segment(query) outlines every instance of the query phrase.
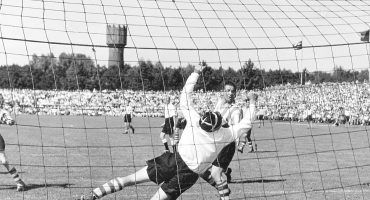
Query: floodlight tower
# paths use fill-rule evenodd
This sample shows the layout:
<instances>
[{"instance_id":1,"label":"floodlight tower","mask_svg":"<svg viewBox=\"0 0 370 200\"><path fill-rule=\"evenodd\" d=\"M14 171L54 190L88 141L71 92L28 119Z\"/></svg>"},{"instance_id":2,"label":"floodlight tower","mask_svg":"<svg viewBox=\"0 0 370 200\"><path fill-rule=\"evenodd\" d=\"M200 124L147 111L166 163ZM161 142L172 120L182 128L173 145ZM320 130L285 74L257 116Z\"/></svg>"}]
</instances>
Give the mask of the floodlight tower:
<instances>
[{"instance_id":1,"label":"floodlight tower","mask_svg":"<svg viewBox=\"0 0 370 200\"><path fill-rule=\"evenodd\" d=\"M124 59L123 61L124 55L124 49L127 43L127 26L123 25L117 25L119 26L111 25L107 25L106 32L106 42L109 48L109 54L108 67L111 66L115 65L121 67L124 65Z\"/></svg>"},{"instance_id":2,"label":"floodlight tower","mask_svg":"<svg viewBox=\"0 0 370 200\"><path fill-rule=\"evenodd\" d=\"M367 43L366 45L369 62L368 73L368 80L370 84L370 58L368 46L369 46L369 34L370 30L365 30L367 31L363 31L359 34L361 34L361 41L363 41Z\"/></svg>"}]
</instances>

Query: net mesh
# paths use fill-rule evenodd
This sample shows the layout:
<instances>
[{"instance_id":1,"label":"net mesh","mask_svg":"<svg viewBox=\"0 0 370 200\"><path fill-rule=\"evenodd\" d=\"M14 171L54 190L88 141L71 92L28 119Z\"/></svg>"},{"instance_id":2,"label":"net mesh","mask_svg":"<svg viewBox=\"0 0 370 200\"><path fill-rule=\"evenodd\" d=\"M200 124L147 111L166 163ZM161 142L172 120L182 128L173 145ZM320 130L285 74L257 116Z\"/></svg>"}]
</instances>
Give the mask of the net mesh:
<instances>
[{"instance_id":1,"label":"net mesh","mask_svg":"<svg viewBox=\"0 0 370 200\"><path fill-rule=\"evenodd\" d=\"M1 92L4 96L6 105L16 122L14 126L1 125L1 133L6 142L6 153L10 163L17 168L28 189L21 193L14 192L16 187L4 168L0 188L1 199L71 199L88 192L114 177L131 174L146 165L145 161L161 154L164 148L158 136L161 130L164 97L169 95L177 102L179 91L194 65L202 64L219 71L220 80L232 79L238 82L241 89L236 100L242 101L245 96L245 88L259 86L258 108L265 111L263 120L256 120L252 132L254 153L236 153L230 166L232 170L231 199L365 199L369 194L369 157L370 141L367 126L369 122L369 95L368 86L370 6L368 1L270 0L259 1L227 0L202 1L190 0L128 0L124 1L110 0L60 0L0 0L0 38ZM130 187L106 197L106 199L149 199L159 187L154 184L148 183ZM217 191L204 181L198 181L196 185L182 195L180 199L217 199ZM211 89L215 83L204 78L195 99L201 107L213 108L218 92ZM121 104L126 97L136 109L134 120L135 134L124 134ZM107 33L107 26L126 27L127 41L118 41ZM312 112L312 122L307 122L303 115ZM123 58L112 57L112 52L123 53ZM119 65L106 72L111 62ZM348 123L341 125L339 118L344 117ZM178 71L170 75L167 67ZM156 77L151 76L152 71L160 74ZM252 75L260 78L247 79ZM171 81L169 77L178 77Z\"/></svg>"}]
</instances>

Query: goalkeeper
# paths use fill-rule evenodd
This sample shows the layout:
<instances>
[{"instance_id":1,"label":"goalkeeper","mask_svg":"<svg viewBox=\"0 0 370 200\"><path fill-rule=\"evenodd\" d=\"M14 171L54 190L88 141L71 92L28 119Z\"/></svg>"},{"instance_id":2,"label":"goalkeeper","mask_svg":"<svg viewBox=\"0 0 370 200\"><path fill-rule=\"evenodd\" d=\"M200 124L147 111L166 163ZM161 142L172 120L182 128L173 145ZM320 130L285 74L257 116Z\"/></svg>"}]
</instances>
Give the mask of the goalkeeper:
<instances>
[{"instance_id":1,"label":"goalkeeper","mask_svg":"<svg viewBox=\"0 0 370 200\"><path fill-rule=\"evenodd\" d=\"M126 187L151 181L161 186L151 199L165 200L168 199L176 199L185 191L195 184L200 174L202 174L211 167L211 163L215 160L217 156L223 147L240 137L240 135L251 128L251 121L242 119L240 123L227 128L221 127L225 122L219 112L213 112L209 111L201 116L194 108L192 96L193 90L199 76L200 69L196 68L194 72L188 78L180 97L180 108L183 113L187 123L178 146L178 151L174 153L167 152L158 157L147 161L147 165L135 173L124 177L117 177L97 188L95 188L89 196L81 196L81 200L92 200L101 198L107 195L121 190ZM221 174L214 174L214 178L219 193L222 199L229 199L230 190L225 179L221 178ZM251 108L254 108L251 103Z\"/></svg>"},{"instance_id":2,"label":"goalkeeper","mask_svg":"<svg viewBox=\"0 0 370 200\"><path fill-rule=\"evenodd\" d=\"M16 184L17 190L18 191L23 191L27 188L25 184L20 177L15 167L12 167L9 163L5 153L5 143L4 139L0 133L0 160L1 164L5 167L7 171L12 177ZM4 98L2 94L0 94L0 123L3 124L9 125L13 125L16 123L15 122L11 117L9 113L4 107Z\"/></svg>"}]
</instances>

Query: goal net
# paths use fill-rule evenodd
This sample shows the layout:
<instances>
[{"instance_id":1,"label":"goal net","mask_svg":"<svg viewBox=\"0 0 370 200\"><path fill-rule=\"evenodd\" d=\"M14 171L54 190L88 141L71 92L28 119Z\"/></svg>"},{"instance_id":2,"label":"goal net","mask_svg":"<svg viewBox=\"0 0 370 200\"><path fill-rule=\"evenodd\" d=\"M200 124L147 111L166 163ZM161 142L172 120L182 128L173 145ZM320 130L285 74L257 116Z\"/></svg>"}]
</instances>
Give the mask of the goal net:
<instances>
[{"instance_id":1,"label":"goal net","mask_svg":"<svg viewBox=\"0 0 370 200\"><path fill-rule=\"evenodd\" d=\"M5 101L3 109L8 110L15 121L13 127L2 123L0 132L5 141L7 160L17 169L28 188L23 192L16 192L16 185L5 168L0 168L0 199L73 199L98 187L115 177L124 177L146 166L146 161L163 154L164 146L159 136L164 122L164 104L167 97L177 106L181 89L195 66L201 65L205 68L196 87L195 102L199 111L213 109L225 83L229 80L237 85L236 103L244 103L248 91L258 93L257 116L253 126L250 145L246 145L243 153L236 151L230 166L232 170L230 186L232 199L366 199L370 194L370 157L370 141L368 127L370 123L369 56L370 2L358 0L347 1L297 0L266 0L262 1L228 0L203 1L199 0L88 0L0 0L0 91ZM158 189L158 185L149 182L125 188L121 191L108 195L102 199L150 199ZM219 199L217 190L203 180L198 180L194 186L182 194L178 199ZM133 107L132 124L136 132L125 134L124 115L127 106Z\"/></svg>"}]
</instances>

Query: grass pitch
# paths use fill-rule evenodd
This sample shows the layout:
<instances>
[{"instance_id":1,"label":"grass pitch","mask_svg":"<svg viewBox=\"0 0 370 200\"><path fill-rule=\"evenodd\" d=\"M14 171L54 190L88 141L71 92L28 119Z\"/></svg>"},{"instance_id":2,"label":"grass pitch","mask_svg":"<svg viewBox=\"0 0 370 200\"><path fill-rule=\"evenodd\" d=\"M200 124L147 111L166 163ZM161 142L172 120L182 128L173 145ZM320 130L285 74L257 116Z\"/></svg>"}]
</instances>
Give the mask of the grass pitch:
<instances>
[{"instance_id":1,"label":"grass pitch","mask_svg":"<svg viewBox=\"0 0 370 200\"><path fill-rule=\"evenodd\" d=\"M124 176L132 173L141 168L145 165L145 161L161 154L164 148L159 138L160 126L163 122L164 118L133 118L133 124L136 128L135 134L123 134L122 118L115 117L59 116L39 116L22 115L16 116L17 126L1 126L0 131L6 142L6 152L10 163L13 163L28 186L28 190L20 193L15 191L16 187L9 174L5 173L5 168L0 168L0 200L7 200L25 199L30 200L61 200L74 199L82 194L86 194L94 188L117 176ZM236 153L231 164L233 181L229 185L232 199L277 199L311 199L315 200L328 199L367 199L370 195L369 187L370 183L370 128L361 126L351 127L334 127L323 124L313 124L311 128L306 124L271 122L266 121L260 129L256 123L252 132L258 151L254 153ZM149 182L121 190L102 199L149 199L159 187L153 183ZM201 179L194 186L183 194L179 199L218 199L217 191Z\"/></svg>"}]
</instances>

